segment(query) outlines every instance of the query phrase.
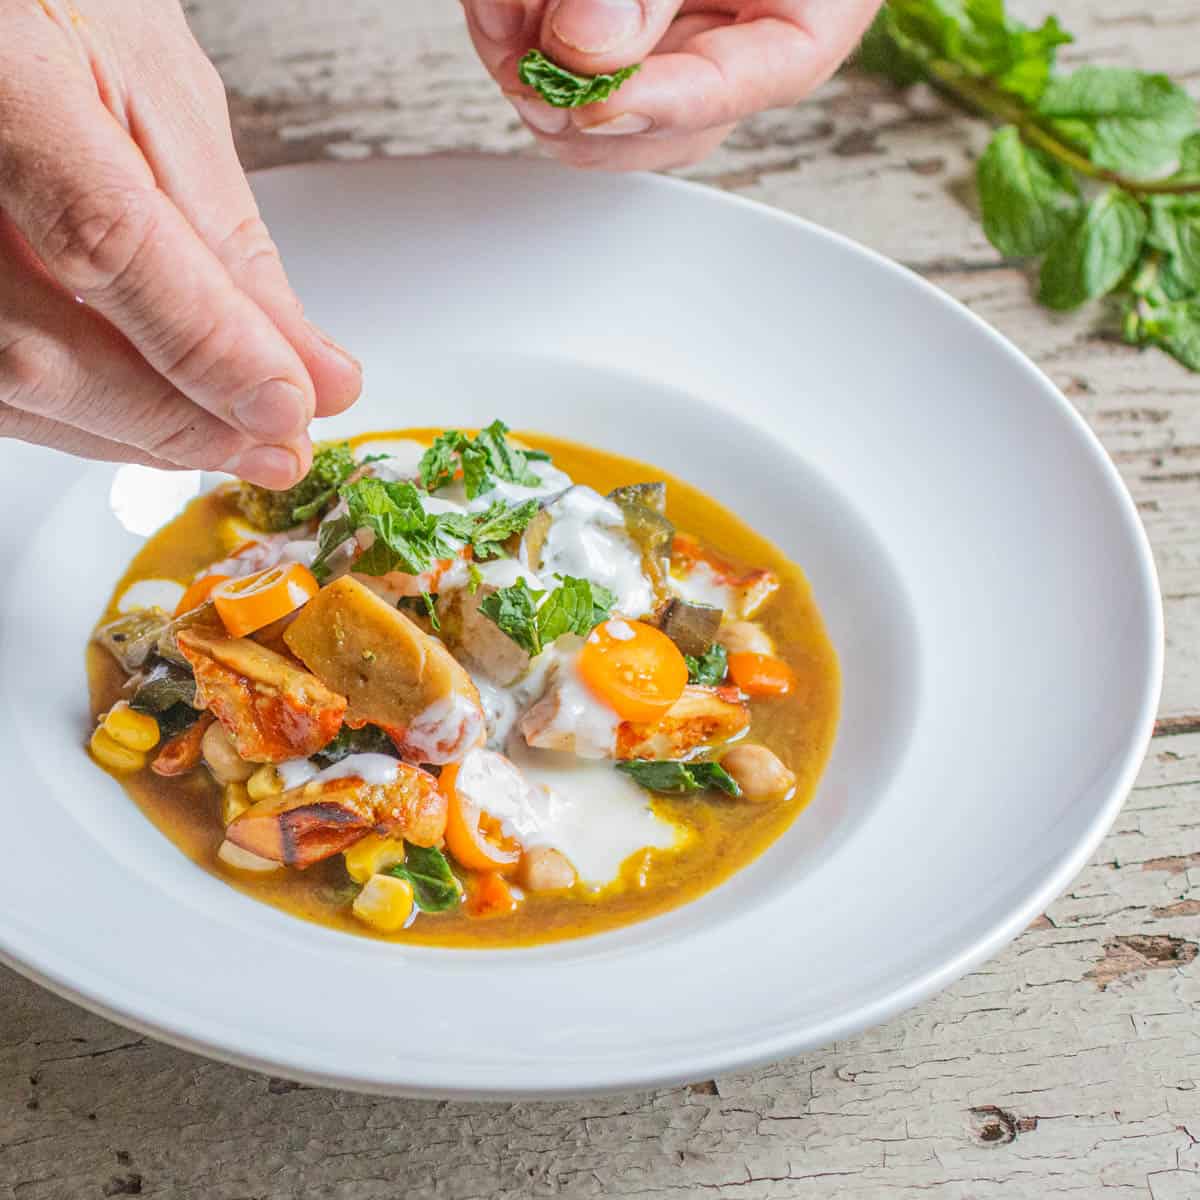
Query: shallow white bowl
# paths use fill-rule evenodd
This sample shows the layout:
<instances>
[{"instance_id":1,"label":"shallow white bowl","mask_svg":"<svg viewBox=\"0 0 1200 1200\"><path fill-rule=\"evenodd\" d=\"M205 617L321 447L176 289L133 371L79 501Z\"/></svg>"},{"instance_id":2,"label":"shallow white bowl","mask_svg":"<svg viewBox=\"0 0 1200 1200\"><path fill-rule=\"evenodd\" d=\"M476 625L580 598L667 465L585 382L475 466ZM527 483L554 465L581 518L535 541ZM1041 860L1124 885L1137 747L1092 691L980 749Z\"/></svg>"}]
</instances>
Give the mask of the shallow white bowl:
<instances>
[{"instance_id":1,"label":"shallow white bowl","mask_svg":"<svg viewBox=\"0 0 1200 1200\"><path fill-rule=\"evenodd\" d=\"M1064 887L1101 840L1133 779L1151 729L1161 675L1162 634L1155 571L1134 507L1099 445L1059 392L1006 341L921 279L835 235L761 207L667 179L587 177L529 161L440 159L284 169L257 177L259 198L310 313L365 360L368 397L327 431L506 420L648 459L704 487L782 545L808 572L844 668L844 710L835 753L815 802L767 854L716 892L674 913L609 935L525 951L467 952L391 946L310 926L242 896L187 862L87 759L83 644L113 582L140 541L112 513L114 486L127 524L150 526L171 514L128 496L136 478L5 443L0 484L0 546L9 582L0 600L0 800L12 850L0 875L0 954L21 972L111 1018L196 1051L305 1080L385 1092L464 1097L564 1095L696 1079L839 1039L910 1006L995 952Z\"/></svg>"}]
</instances>

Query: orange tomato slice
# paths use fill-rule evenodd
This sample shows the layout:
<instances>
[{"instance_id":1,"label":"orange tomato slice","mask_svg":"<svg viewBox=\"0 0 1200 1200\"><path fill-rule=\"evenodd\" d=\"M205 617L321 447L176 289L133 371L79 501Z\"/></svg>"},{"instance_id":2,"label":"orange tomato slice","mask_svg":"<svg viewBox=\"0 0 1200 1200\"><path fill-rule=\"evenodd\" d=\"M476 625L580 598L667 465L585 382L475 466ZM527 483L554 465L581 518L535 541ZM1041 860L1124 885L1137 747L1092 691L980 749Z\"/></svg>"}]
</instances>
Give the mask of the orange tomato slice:
<instances>
[{"instance_id":1,"label":"orange tomato slice","mask_svg":"<svg viewBox=\"0 0 1200 1200\"><path fill-rule=\"evenodd\" d=\"M795 685L795 674L789 666L781 660L767 655L754 653L735 653L728 656L728 669L732 680L741 691L751 696L783 696L788 694Z\"/></svg>"},{"instance_id":2,"label":"orange tomato slice","mask_svg":"<svg viewBox=\"0 0 1200 1200\"><path fill-rule=\"evenodd\" d=\"M521 846L503 835L500 824L456 789L459 764L450 764L443 768L439 780L440 787L447 800L447 818L444 836L448 852L461 866L473 871L508 873L514 872L520 863Z\"/></svg>"},{"instance_id":3,"label":"orange tomato slice","mask_svg":"<svg viewBox=\"0 0 1200 1200\"><path fill-rule=\"evenodd\" d=\"M215 588L230 578L228 575L216 573L203 576L193 582L185 591L174 611L174 616L178 617L199 607L207 601Z\"/></svg>"},{"instance_id":4,"label":"orange tomato slice","mask_svg":"<svg viewBox=\"0 0 1200 1200\"><path fill-rule=\"evenodd\" d=\"M656 719L680 698L688 679L687 665L681 652L665 633L643 622L615 618L598 625L589 635L578 658L578 670L586 686L624 720L644 722Z\"/></svg>"},{"instance_id":5,"label":"orange tomato slice","mask_svg":"<svg viewBox=\"0 0 1200 1200\"><path fill-rule=\"evenodd\" d=\"M210 594L218 614L231 636L242 637L266 626L301 607L319 591L319 584L308 568L299 563L278 565L240 579L229 579L217 585Z\"/></svg>"}]
</instances>

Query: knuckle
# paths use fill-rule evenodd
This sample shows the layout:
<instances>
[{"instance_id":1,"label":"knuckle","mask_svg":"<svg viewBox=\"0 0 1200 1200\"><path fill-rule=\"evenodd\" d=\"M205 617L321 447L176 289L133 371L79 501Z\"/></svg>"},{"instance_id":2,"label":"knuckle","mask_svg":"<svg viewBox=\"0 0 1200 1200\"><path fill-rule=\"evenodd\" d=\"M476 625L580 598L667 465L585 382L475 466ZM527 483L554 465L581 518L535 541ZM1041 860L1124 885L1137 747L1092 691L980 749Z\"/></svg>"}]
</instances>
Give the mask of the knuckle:
<instances>
[{"instance_id":1,"label":"knuckle","mask_svg":"<svg viewBox=\"0 0 1200 1200\"><path fill-rule=\"evenodd\" d=\"M279 253L265 223L257 213L240 222L222 241L218 250L218 256L232 274L238 275L263 265L274 267L282 265Z\"/></svg>"},{"instance_id":2,"label":"knuckle","mask_svg":"<svg viewBox=\"0 0 1200 1200\"><path fill-rule=\"evenodd\" d=\"M173 423L167 428L148 438L142 448L155 456L177 464L202 470L217 469L230 460L248 441L232 428L200 412L194 412L183 424Z\"/></svg>"},{"instance_id":3,"label":"knuckle","mask_svg":"<svg viewBox=\"0 0 1200 1200\"><path fill-rule=\"evenodd\" d=\"M86 190L68 200L51 219L37 246L39 255L48 269L60 282L85 297L114 290L133 267L140 253L152 240L156 228L155 206L148 188L107 186Z\"/></svg>"},{"instance_id":4,"label":"knuckle","mask_svg":"<svg viewBox=\"0 0 1200 1200\"><path fill-rule=\"evenodd\" d=\"M0 404L10 405L18 409L27 409L33 406L34 399L48 375L48 356L45 345L33 333L25 333L10 340L0 346Z\"/></svg>"}]
</instances>

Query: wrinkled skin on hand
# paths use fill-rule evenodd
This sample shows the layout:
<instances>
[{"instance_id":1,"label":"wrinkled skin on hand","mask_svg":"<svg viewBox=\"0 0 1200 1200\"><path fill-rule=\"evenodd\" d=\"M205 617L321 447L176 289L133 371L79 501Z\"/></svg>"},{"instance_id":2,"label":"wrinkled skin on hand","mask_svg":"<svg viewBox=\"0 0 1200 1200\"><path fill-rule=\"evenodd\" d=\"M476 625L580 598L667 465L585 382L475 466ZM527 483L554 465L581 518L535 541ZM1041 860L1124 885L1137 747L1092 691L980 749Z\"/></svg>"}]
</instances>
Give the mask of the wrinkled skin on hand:
<instances>
[{"instance_id":1,"label":"wrinkled skin on hand","mask_svg":"<svg viewBox=\"0 0 1200 1200\"><path fill-rule=\"evenodd\" d=\"M358 365L306 321L255 204L235 153L222 83L188 30L178 0L9 0L0 6L0 435L47 445L86 457L228 471L268 487L290 487L308 468L311 452L307 428L313 416L340 412L355 400L361 385Z\"/></svg>"},{"instance_id":2,"label":"wrinkled skin on hand","mask_svg":"<svg viewBox=\"0 0 1200 1200\"><path fill-rule=\"evenodd\" d=\"M796 103L828 79L856 45L880 5L880 0L463 0L471 35L481 60L546 151L573 166L617 170L663 169L694 164L716 148L742 118L764 110ZM560 65L585 76L611 71L644 61L643 68L607 101L573 110L553 108L520 82L516 66L524 53L535 46Z\"/></svg>"}]
</instances>

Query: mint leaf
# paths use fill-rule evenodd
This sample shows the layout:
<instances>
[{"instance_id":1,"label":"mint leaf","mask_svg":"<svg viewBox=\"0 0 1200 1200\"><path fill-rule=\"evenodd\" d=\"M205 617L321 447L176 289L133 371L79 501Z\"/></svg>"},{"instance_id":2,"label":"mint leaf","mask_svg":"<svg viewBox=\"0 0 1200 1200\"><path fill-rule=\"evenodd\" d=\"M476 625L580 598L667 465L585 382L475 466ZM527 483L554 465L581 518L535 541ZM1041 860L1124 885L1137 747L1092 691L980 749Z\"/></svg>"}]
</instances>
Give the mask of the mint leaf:
<instances>
[{"instance_id":1,"label":"mint leaf","mask_svg":"<svg viewBox=\"0 0 1200 1200\"><path fill-rule=\"evenodd\" d=\"M725 679L728 669L726 647L715 641L702 656L697 657L684 655L689 674L689 683L705 686L719 686Z\"/></svg>"},{"instance_id":2,"label":"mint leaf","mask_svg":"<svg viewBox=\"0 0 1200 1200\"><path fill-rule=\"evenodd\" d=\"M1037 105L1040 115L1054 119L1060 130L1083 148L1098 167L1147 177L1173 164L1179 158L1181 141L1196 129L1196 105L1185 91L1163 74L1152 74L1125 68L1085 66L1068 75L1050 80Z\"/></svg>"},{"instance_id":3,"label":"mint leaf","mask_svg":"<svg viewBox=\"0 0 1200 1200\"><path fill-rule=\"evenodd\" d=\"M1153 197L1150 203L1151 218L1149 239L1152 245L1168 256L1163 281L1168 293L1180 298L1200 290L1200 198L1170 197Z\"/></svg>"},{"instance_id":4,"label":"mint leaf","mask_svg":"<svg viewBox=\"0 0 1200 1200\"><path fill-rule=\"evenodd\" d=\"M418 467L420 483L425 490L432 492L452 482L458 468L457 455L463 445L468 440L456 430L448 430L438 436L428 450L423 454Z\"/></svg>"},{"instance_id":5,"label":"mint leaf","mask_svg":"<svg viewBox=\"0 0 1200 1200\"><path fill-rule=\"evenodd\" d=\"M617 769L629 775L642 787L655 792L680 795L713 789L735 798L741 796L741 789L734 779L716 762L698 762L631 760L617 763Z\"/></svg>"},{"instance_id":6,"label":"mint leaf","mask_svg":"<svg viewBox=\"0 0 1200 1200\"><path fill-rule=\"evenodd\" d=\"M1144 344L1154 344L1169 352L1185 366L1194 371L1200 371L1200 297L1184 300L1173 300L1151 308L1140 317L1138 341Z\"/></svg>"},{"instance_id":7,"label":"mint leaf","mask_svg":"<svg viewBox=\"0 0 1200 1200\"><path fill-rule=\"evenodd\" d=\"M524 577L520 577L515 585L500 589L483 599L479 605L480 612L495 623L504 633L532 656L536 656L542 649L541 637L537 620L538 602L546 593L530 589Z\"/></svg>"},{"instance_id":8,"label":"mint leaf","mask_svg":"<svg viewBox=\"0 0 1200 1200\"><path fill-rule=\"evenodd\" d=\"M469 535L475 559L483 562L504 554L503 545L510 537L523 531L538 512L540 507L536 500L532 500L511 507L502 501L496 501L478 518L478 522Z\"/></svg>"},{"instance_id":9,"label":"mint leaf","mask_svg":"<svg viewBox=\"0 0 1200 1200\"><path fill-rule=\"evenodd\" d=\"M311 567L319 581L328 575L328 560L334 551L361 530L370 530L374 537L371 545L354 560L354 572L376 576L398 571L416 576L428 570L438 561L456 556L471 530L474 520L467 514L427 514L422 507L420 494L412 482L392 482L366 477L340 489L340 494L347 504L347 514L321 525L318 541L318 553Z\"/></svg>"},{"instance_id":10,"label":"mint leaf","mask_svg":"<svg viewBox=\"0 0 1200 1200\"><path fill-rule=\"evenodd\" d=\"M1039 296L1041 302L1054 309L1067 310L1113 290L1137 260L1147 232L1148 219L1142 206L1129 194L1113 187L1095 198L1068 231L1049 247L1041 269Z\"/></svg>"},{"instance_id":11,"label":"mint leaf","mask_svg":"<svg viewBox=\"0 0 1200 1200\"><path fill-rule=\"evenodd\" d=\"M895 35L890 8L886 4L879 12L865 35L858 51L857 62L867 72L880 75L903 87L913 84L925 78L925 67L921 58L904 47Z\"/></svg>"},{"instance_id":12,"label":"mint leaf","mask_svg":"<svg viewBox=\"0 0 1200 1200\"><path fill-rule=\"evenodd\" d=\"M389 868L386 873L409 882L413 889L415 904L420 911L433 913L445 911L459 903L462 894L461 887L445 855L435 847L422 847L407 843L404 861Z\"/></svg>"},{"instance_id":13,"label":"mint leaf","mask_svg":"<svg viewBox=\"0 0 1200 1200\"><path fill-rule=\"evenodd\" d=\"M1195 133L1186 138L1181 145L1179 151L1179 161L1177 175L1182 178L1194 178L1200 181L1200 133Z\"/></svg>"},{"instance_id":14,"label":"mint leaf","mask_svg":"<svg viewBox=\"0 0 1200 1200\"><path fill-rule=\"evenodd\" d=\"M977 177L984 230L992 244L1003 254L1013 257L1026 257L1042 253L1074 223L1082 209L1078 189L1070 172L1041 151L1026 145L1015 126L1006 126L996 133L978 164Z\"/></svg>"},{"instance_id":15,"label":"mint leaf","mask_svg":"<svg viewBox=\"0 0 1200 1200\"><path fill-rule=\"evenodd\" d=\"M561 576L561 584L548 594L538 610L538 623L542 645L548 645L568 632L584 637L596 626L607 618L615 601L614 594L602 586L580 578Z\"/></svg>"},{"instance_id":16,"label":"mint leaf","mask_svg":"<svg viewBox=\"0 0 1200 1200\"><path fill-rule=\"evenodd\" d=\"M608 616L615 598L610 591L587 580L564 575L559 586L549 592L531 590L523 576L513 586L500 589L480 602L479 611L532 656L537 656L548 645L564 634L572 633L584 636Z\"/></svg>"},{"instance_id":17,"label":"mint leaf","mask_svg":"<svg viewBox=\"0 0 1200 1200\"><path fill-rule=\"evenodd\" d=\"M640 69L640 63L614 72L588 76L576 74L554 63L539 50L534 49L526 53L519 62L518 73L521 81L538 92L545 101L555 107L575 108L606 100L626 81Z\"/></svg>"}]
</instances>

